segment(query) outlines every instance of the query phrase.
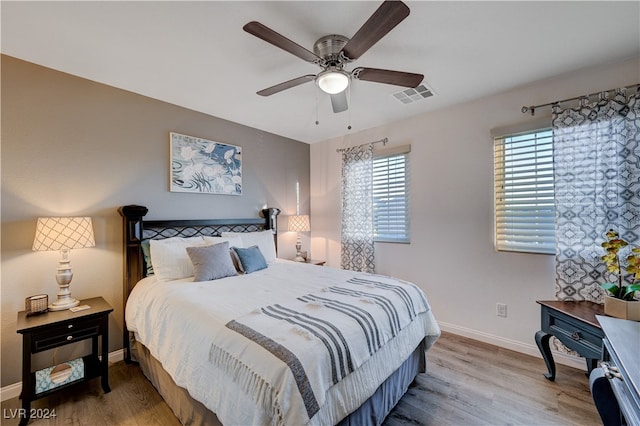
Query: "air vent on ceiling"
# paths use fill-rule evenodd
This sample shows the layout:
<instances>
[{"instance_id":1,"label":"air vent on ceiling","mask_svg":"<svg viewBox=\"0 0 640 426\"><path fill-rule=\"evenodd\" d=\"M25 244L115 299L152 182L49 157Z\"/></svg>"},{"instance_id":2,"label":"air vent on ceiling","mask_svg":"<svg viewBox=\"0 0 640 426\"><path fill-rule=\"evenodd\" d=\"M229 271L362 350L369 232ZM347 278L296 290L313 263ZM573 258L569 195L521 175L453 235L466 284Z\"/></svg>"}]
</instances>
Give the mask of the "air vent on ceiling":
<instances>
[{"instance_id":1,"label":"air vent on ceiling","mask_svg":"<svg viewBox=\"0 0 640 426\"><path fill-rule=\"evenodd\" d=\"M393 96L401 102L405 104L411 103L427 98L434 96L434 92L430 88L423 84L415 88L410 88L402 90L393 94Z\"/></svg>"}]
</instances>

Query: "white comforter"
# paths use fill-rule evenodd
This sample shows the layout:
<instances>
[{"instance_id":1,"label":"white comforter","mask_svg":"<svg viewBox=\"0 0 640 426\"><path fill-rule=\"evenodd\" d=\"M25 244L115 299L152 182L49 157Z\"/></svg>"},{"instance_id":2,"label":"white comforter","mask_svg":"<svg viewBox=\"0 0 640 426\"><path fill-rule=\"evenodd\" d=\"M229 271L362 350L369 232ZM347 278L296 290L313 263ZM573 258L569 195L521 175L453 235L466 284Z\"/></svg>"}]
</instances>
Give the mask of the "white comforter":
<instances>
[{"instance_id":1,"label":"white comforter","mask_svg":"<svg viewBox=\"0 0 640 426\"><path fill-rule=\"evenodd\" d=\"M290 347L297 347L300 342L313 339L306 330L298 325L275 330L270 324L274 319L266 314L263 308L278 304L279 309L288 309L302 302L296 298L314 294L323 299L330 294L329 287L344 288L349 279L360 278L403 286L412 291L415 298L416 286L399 280L330 268L277 260L266 269L247 275L206 282L192 282L192 278L160 283L152 277L146 278L135 287L128 300L126 310L127 326L161 363L176 383L214 412L224 424L335 424L363 403L392 372L397 369L425 336L429 347L441 333L425 299L424 309L418 308L415 313L384 340L389 342L375 351L353 351L357 369L336 384L323 378L330 368L309 368L320 361L299 356L306 370L319 406L310 419L294 380L281 379L290 373L277 358L250 340L245 347L258 346L258 350L247 354L237 335L226 324L243 324L261 332ZM366 295L357 301L369 310L374 308L372 297L376 290L364 281ZM325 302L307 300L309 310L317 312ZM260 364L246 368L245 375L237 366L254 360ZM234 361L217 364L222 359ZM258 392L247 393L248 388Z\"/></svg>"}]
</instances>

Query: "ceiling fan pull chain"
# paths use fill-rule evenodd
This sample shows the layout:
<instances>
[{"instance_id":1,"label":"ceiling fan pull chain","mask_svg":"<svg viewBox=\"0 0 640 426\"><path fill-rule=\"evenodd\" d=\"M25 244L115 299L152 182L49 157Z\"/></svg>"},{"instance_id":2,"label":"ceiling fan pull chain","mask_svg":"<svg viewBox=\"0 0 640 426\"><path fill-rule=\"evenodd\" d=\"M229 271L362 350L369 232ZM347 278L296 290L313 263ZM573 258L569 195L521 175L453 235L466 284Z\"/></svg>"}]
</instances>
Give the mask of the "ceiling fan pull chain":
<instances>
[{"instance_id":1,"label":"ceiling fan pull chain","mask_svg":"<svg viewBox=\"0 0 640 426\"><path fill-rule=\"evenodd\" d=\"M352 129L351 122L351 108L349 108L348 111L348 125L347 129L350 130ZM351 85L349 85L347 89L348 90L347 94L348 98L348 105L351 105Z\"/></svg>"},{"instance_id":2,"label":"ceiling fan pull chain","mask_svg":"<svg viewBox=\"0 0 640 426\"><path fill-rule=\"evenodd\" d=\"M316 96L315 109L316 120L314 124L319 125L318 114L318 107L319 101L318 92L319 88L316 88L315 92Z\"/></svg>"}]
</instances>

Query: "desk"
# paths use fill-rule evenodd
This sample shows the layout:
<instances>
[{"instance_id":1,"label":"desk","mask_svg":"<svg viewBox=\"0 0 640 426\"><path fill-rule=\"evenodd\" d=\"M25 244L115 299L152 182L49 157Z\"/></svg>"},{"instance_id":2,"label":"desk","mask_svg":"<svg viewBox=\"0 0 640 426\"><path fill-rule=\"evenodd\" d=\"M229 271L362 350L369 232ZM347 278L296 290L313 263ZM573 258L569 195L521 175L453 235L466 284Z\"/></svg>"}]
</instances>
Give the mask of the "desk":
<instances>
[{"instance_id":1,"label":"desk","mask_svg":"<svg viewBox=\"0 0 640 426\"><path fill-rule=\"evenodd\" d=\"M535 334L535 341L545 361L548 371L544 376L549 380L555 380L556 367L549 345L549 340L552 335L559 340L568 348L575 351L586 359L588 375L597 365L597 361L601 359L604 334L595 315L604 315L603 305L587 301L555 301L537 301L541 306L541 330Z\"/></svg>"},{"instance_id":2,"label":"desk","mask_svg":"<svg viewBox=\"0 0 640 426\"><path fill-rule=\"evenodd\" d=\"M102 297L80 300L81 305L89 305L91 308L74 313L68 310L52 311L36 316L27 316L25 311L18 312L17 332L23 335L22 391L20 396L22 401L21 425L26 425L29 421L31 410L31 401L38 399L77 383L100 376L102 388L105 393L110 391L108 380L108 315L114 310ZM59 347L90 338L92 339L92 353L82 359L85 367L83 379L35 394L35 374L32 370L31 362L32 354ZM101 353L98 352L98 338L101 338Z\"/></svg>"},{"instance_id":3,"label":"desk","mask_svg":"<svg viewBox=\"0 0 640 426\"><path fill-rule=\"evenodd\" d=\"M603 353L603 361L600 368L594 370L590 377L590 386L594 401L603 422L607 425L623 425L640 426L640 363L638 359L640 352L640 322L602 316L597 316L605 335Z\"/></svg>"}]
</instances>

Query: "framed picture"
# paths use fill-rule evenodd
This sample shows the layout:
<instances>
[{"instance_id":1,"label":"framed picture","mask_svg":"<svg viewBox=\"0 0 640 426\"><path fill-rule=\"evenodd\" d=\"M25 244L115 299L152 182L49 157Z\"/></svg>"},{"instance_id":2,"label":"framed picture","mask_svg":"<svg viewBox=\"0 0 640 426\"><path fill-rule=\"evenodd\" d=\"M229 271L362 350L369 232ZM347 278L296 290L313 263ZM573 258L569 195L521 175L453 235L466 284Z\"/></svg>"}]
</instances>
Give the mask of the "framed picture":
<instances>
[{"instance_id":1,"label":"framed picture","mask_svg":"<svg viewBox=\"0 0 640 426\"><path fill-rule=\"evenodd\" d=\"M236 195L242 195L242 147L217 142L196 137L170 132L170 153L171 173L170 192L183 192L213 194Z\"/></svg>"}]
</instances>

